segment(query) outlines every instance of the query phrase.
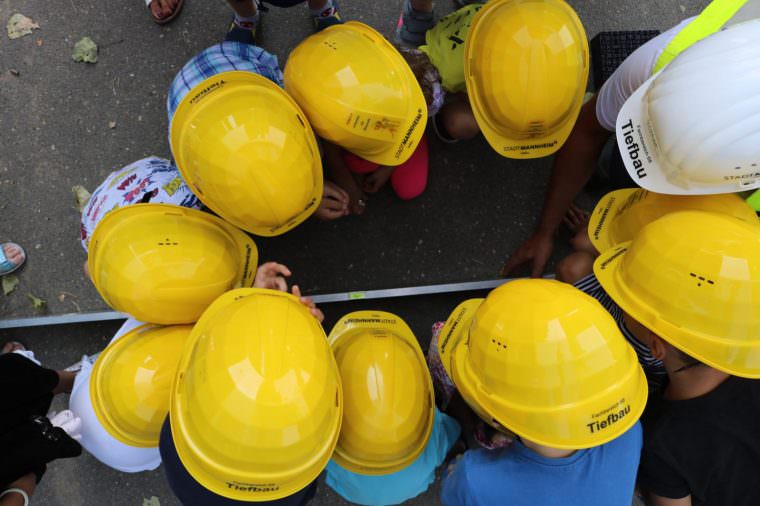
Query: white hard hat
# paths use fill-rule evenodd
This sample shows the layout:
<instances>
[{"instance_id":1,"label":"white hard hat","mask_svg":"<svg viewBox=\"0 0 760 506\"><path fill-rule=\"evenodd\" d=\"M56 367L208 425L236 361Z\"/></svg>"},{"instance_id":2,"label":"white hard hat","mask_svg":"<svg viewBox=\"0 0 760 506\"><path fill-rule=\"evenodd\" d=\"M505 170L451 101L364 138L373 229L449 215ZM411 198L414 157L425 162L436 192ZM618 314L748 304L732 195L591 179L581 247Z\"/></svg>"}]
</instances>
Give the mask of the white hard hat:
<instances>
[{"instance_id":1,"label":"white hard hat","mask_svg":"<svg viewBox=\"0 0 760 506\"><path fill-rule=\"evenodd\" d=\"M678 56L660 72L649 79L626 101L617 118L616 132L618 144L625 165L631 177L639 186L657 193L692 195L740 192L760 187L760 19L754 19L714 34L694 44Z\"/></svg>"}]
</instances>

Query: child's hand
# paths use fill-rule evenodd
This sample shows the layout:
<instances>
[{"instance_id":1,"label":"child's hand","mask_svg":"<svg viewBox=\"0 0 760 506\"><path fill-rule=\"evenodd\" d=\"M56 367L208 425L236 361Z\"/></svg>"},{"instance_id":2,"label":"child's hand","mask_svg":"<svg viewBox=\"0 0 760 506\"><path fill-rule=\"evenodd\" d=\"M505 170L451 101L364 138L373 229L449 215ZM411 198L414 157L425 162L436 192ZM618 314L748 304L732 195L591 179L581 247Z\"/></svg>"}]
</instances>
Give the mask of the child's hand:
<instances>
[{"instance_id":1,"label":"child's hand","mask_svg":"<svg viewBox=\"0 0 760 506\"><path fill-rule=\"evenodd\" d=\"M566 214L563 218L563 222L574 234L586 228L589 222L590 216L589 212L579 207L573 203L571 203Z\"/></svg>"},{"instance_id":2,"label":"child's hand","mask_svg":"<svg viewBox=\"0 0 760 506\"><path fill-rule=\"evenodd\" d=\"M324 319L324 315L322 311L317 307L313 300L309 297L302 297L300 289L296 284L292 288L292 294L297 297L298 297L302 304L309 308L311 314L321 323Z\"/></svg>"},{"instance_id":3,"label":"child's hand","mask_svg":"<svg viewBox=\"0 0 760 506\"><path fill-rule=\"evenodd\" d=\"M325 181L324 186L323 195L318 208L315 212L316 217L323 220L330 220L339 218L349 214L349 196L347 192L335 184L329 181Z\"/></svg>"},{"instance_id":4,"label":"child's hand","mask_svg":"<svg viewBox=\"0 0 760 506\"><path fill-rule=\"evenodd\" d=\"M291 271L284 265L274 262L267 262L258 267L253 286L256 288L263 288L277 290L287 292L288 288L285 278L291 276Z\"/></svg>"}]
</instances>

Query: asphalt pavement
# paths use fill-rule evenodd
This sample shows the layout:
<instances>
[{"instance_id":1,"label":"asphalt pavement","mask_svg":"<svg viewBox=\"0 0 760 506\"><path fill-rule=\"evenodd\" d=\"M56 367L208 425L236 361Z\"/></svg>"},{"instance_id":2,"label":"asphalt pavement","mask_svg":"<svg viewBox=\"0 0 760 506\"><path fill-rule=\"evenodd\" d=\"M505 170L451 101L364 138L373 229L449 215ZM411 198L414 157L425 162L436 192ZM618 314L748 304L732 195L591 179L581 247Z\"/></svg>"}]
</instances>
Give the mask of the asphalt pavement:
<instances>
[{"instance_id":1,"label":"asphalt pavement","mask_svg":"<svg viewBox=\"0 0 760 506\"><path fill-rule=\"evenodd\" d=\"M9 296L0 295L0 319L103 310L107 308L80 269L86 257L78 239L79 218L70 188L79 184L91 191L112 171L147 155L169 156L165 107L167 86L180 67L197 52L222 40L231 14L223 0L187 0L182 14L168 26L154 25L141 0L62 0L45 3L33 0L0 0L0 19L4 24L16 11L35 20L41 28L15 41L0 35L0 241L12 240L25 246L29 260L18 276L20 284ZM430 174L427 192L412 202L399 201L388 187L369 200L366 215L326 223L311 220L283 237L257 240L263 260L286 262L307 294L489 279L495 277L510 252L528 235L538 216L552 160L510 161L494 153L482 138L449 146L430 137ZM117 473L85 454L80 459L52 463L32 503L44 505L139 505L155 496L161 505L176 504L160 471L132 475ZM600 31L657 29L664 30L705 7L707 0L621 2L614 0L572 0L590 38ZM105 346L119 323L105 323L0 331L0 341L22 337L50 367L62 367ZM428 341L430 323L443 318L467 294L326 306L329 322L358 305L397 311L409 321L423 345ZM277 55L283 67L289 51L312 30L305 5L287 9L272 8L264 16L263 47ZM399 13L398 1L342 0L343 18L364 21L390 37ZM100 46L97 64L76 63L70 58L74 43L86 35ZM314 505L343 504L327 487L322 486ZM437 504L437 490L432 490L409 504ZM42 311L31 306L27 293L47 301ZM565 233L560 237L554 260L567 251ZM449 2L437 1L437 12L444 15L453 8ZM593 205L592 196L580 199L587 208Z\"/></svg>"}]
</instances>

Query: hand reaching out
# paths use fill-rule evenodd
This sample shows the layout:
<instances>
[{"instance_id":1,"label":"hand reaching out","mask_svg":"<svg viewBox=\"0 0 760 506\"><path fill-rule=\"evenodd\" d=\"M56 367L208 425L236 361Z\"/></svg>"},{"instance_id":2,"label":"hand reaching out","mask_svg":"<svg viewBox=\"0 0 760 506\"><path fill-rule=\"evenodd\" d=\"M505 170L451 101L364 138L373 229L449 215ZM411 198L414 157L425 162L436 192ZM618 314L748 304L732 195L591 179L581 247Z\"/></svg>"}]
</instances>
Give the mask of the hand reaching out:
<instances>
[{"instance_id":1,"label":"hand reaching out","mask_svg":"<svg viewBox=\"0 0 760 506\"><path fill-rule=\"evenodd\" d=\"M256 288L263 288L277 290L287 292L288 288L287 282L285 278L291 276L291 271L284 265L274 262L267 262L258 267L253 286Z\"/></svg>"},{"instance_id":2,"label":"hand reaching out","mask_svg":"<svg viewBox=\"0 0 760 506\"><path fill-rule=\"evenodd\" d=\"M315 212L316 217L323 220L333 220L345 216L349 214L349 197L348 193L337 185L329 181L325 181L324 186L323 195L318 208Z\"/></svg>"},{"instance_id":3,"label":"hand reaching out","mask_svg":"<svg viewBox=\"0 0 760 506\"><path fill-rule=\"evenodd\" d=\"M501 271L501 275L505 277L511 273L514 269L523 264L530 263L531 267L531 277L537 278L541 276L552 253L554 246L554 239L552 234L536 233L522 244L512 254L508 259Z\"/></svg>"},{"instance_id":4,"label":"hand reaching out","mask_svg":"<svg viewBox=\"0 0 760 506\"><path fill-rule=\"evenodd\" d=\"M298 297L302 304L308 308L313 316L321 323L324 319L324 315L322 311L317 307L312 298L308 297L303 297L301 293L300 289L296 284L292 288L292 294L297 297Z\"/></svg>"}]
</instances>

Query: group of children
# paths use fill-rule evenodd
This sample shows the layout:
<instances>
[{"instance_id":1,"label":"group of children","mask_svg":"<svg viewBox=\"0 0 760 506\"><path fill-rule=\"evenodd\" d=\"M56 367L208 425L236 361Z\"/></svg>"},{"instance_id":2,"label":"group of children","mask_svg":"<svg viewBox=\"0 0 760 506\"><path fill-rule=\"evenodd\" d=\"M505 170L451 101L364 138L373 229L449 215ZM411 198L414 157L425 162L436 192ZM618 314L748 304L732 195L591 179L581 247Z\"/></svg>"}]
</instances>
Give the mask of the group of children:
<instances>
[{"instance_id":1,"label":"group of children","mask_svg":"<svg viewBox=\"0 0 760 506\"><path fill-rule=\"evenodd\" d=\"M203 51L186 64L171 83L167 100L173 162L153 156L111 174L93 194L82 214L81 241L88 254L86 271L107 304L132 316L96 360L85 358L74 382L70 408L81 426L81 445L105 464L128 473L157 468L162 461L172 490L184 505L305 504L315 496L319 474L344 499L359 504L398 504L427 490L442 467L441 501L446 505L542 504L629 505L637 487L650 505L760 504L760 492L751 479L760 469L760 382L760 258L760 224L754 211L736 192L759 186L755 123L732 128L728 116L717 141L703 124L677 135L690 107L706 104L715 111L749 94L740 82L721 94L703 83L721 72L757 84L758 72L737 62L760 62L760 19L713 34L698 17L655 39L630 56L600 92L583 106L588 70L587 38L576 13L562 0L496 0L464 6L435 24L430 0L404 0L395 46L367 25L339 20L335 0L322 1L322 30L296 46L282 72L275 57L254 44L259 12L252 1L240 1L227 40ZM507 270L531 260L538 276L551 250L553 234L583 180L570 183L565 165L591 160L616 125L622 172L654 193L634 186L607 194L590 215L572 207L566 219L576 230L573 253L558 264L556 280L526 279L506 283L482 298L464 301L434 327L427 358L405 321L381 310L349 313L326 336L320 309L294 285L288 294L288 268L273 261L259 266L256 245L249 235L280 236L313 215L329 218L365 211L368 196L389 180L402 200L421 195L428 177L426 126L447 143L483 135L504 157L531 158L559 152L541 228L507 263ZM648 77L667 51L666 70ZM697 91L685 98L675 95L685 84ZM683 44L679 32L689 32L692 44Z\"/></svg>"}]
</instances>

